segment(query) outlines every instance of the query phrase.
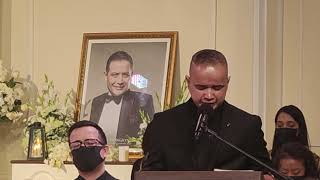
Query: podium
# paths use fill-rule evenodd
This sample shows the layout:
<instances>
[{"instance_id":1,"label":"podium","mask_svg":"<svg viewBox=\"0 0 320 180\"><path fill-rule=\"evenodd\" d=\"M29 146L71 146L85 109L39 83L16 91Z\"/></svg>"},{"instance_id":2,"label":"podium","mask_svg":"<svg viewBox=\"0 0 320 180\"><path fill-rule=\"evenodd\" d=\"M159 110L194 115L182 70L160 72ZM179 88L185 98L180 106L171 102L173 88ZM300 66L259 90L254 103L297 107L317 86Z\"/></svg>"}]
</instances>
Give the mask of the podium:
<instances>
[{"instance_id":1,"label":"podium","mask_svg":"<svg viewBox=\"0 0 320 180\"><path fill-rule=\"evenodd\" d=\"M135 176L135 180L189 180L262 180L262 173L259 171L247 171L235 170L233 171L146 171L136 172L134 178Z\"/></svg>"}]
</instances>

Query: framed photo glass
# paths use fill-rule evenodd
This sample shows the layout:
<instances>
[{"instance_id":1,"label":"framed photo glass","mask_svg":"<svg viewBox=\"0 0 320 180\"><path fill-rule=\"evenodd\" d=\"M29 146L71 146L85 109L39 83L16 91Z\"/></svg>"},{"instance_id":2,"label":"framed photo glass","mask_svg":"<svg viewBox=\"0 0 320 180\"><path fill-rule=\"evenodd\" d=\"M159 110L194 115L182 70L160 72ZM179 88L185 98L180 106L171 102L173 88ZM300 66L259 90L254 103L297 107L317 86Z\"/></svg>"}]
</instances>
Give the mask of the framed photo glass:
<instances>
[{"instance_id":1,"label":"framed photo glass","mask_svg":"<svg viewBox=\"0 0 320 180\"><path fill-rule=\"evenodd\" d=\"M122 32L120 33L84 33L83 38L76 104L76 120L88 120L96 122L104 131L107 137L108 144L113 144L135 146L141 145L141 139L147 124L152 118L154 113L162 110L164 105L170 105L172 96L172 89L173 77L176 54L177 32Z\"/></svg>"}]
</instances>

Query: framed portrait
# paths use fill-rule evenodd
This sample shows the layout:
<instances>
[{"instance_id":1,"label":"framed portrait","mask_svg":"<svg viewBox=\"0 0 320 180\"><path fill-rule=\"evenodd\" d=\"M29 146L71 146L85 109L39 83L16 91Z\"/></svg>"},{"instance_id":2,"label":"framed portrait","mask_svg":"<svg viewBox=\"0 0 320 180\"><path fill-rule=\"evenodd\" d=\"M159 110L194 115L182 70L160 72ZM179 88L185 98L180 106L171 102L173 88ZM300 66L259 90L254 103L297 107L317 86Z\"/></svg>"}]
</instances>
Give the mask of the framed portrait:
<instances>
[{"instance_id":1,"label":"framed portrait","mask_svg":"<svg viewBox=\"0 0 320 180\"><path fill-rule=\"evenodd\" d=\"M161 111L164 105L170 105L172 96L172 88L174 68L176 56L177 38L178 32L131 32L109 33L84 33L83 38L76 104L76 120L90 120L99 124L105 132L108 140L114 141L117 143L125 142L126 137L136 137L141 136L141 126L143 123L141 116L148 115L150 119L155 112Z\"/></svg>"}]
</instances>

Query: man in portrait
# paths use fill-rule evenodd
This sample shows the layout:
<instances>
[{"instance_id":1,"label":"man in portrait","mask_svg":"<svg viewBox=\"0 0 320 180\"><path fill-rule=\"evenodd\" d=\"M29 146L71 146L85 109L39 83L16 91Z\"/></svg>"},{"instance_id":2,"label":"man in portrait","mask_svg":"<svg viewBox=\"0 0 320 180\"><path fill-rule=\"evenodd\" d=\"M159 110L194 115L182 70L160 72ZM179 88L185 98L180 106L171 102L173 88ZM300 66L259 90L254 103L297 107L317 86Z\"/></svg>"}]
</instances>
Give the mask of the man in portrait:
<instances>
[{"instance_id":1,"label":"man in portrait","mask_svg":"<svg viewBox=\"0 0 320 180\"><path fill-rule=\"evenodd\" d=\"M140 112L144 112L152 119L154 112L153 100L151 95L145 93L133 91L129 89L133 71L133 61L131 56L126 51L117 51L110 56L107 61L105 70L106 92L94 98L93 98L90 117L91 120L99 124L107 135L111 142L119 144L126 143L126 139L129 137L137 137L140 125L142 122Z\"/></svg>"}]
</instances>

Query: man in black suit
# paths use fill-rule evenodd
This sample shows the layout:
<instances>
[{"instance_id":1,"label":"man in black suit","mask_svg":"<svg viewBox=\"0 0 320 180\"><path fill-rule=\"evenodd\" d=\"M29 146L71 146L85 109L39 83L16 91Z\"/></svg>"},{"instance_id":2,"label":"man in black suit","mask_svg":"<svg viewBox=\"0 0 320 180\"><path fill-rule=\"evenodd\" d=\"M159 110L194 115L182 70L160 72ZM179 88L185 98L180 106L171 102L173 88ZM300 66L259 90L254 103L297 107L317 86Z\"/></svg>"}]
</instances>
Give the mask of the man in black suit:
<instances>
[{"instance_id":1,"label":"man in black suit","mask_svg":"<svg viewBox=\"0 0 320 180\"><path fill-rule=\"evenodd\" d=\"M225 56L216 50L206 49L198 52L193 55L190 65L189 73L186 77L188 87L191 97L189 101L169 110L155 114L153 120L149 125L144 136L144 143L145 154L148 154L143 163L145 170L169 170L173 171L186 170L212 170L216 168L221 169L228 169L235 170L244 169L261 170L262 168L254 162L215 138L207 134L202 134L198 140L195 140L194 133L198 118L198 108L203 104L209 104L215 112L209 114L208 127L216 132L223 138L244 150L263 162L270 164L270 160L267 152L266 145L261 128L261 120L259 116L252 115L232 105L225 101L225 97L230 79L228 75L228 66Z\"/></svg>"},{"instance_id":2,"label":"man in black suit","mask_svg":"<svg viewBox=\"0 0 320 180\"><path fill-rule=\"evenodd\" d=\"M138 137L139 126L142 122L139 110L143 111L152 118L154 111L152 96L141 92L130 91L129 86L133 71L133 61L131 56L127 53L123 51L117 51L110 56L107 61L106 66L105 78L107 86L107 92L94 98L92 103L90 119L100 125L104 130L111 143L125 144L128 137Z\"/></svg>"}]
</instances>

